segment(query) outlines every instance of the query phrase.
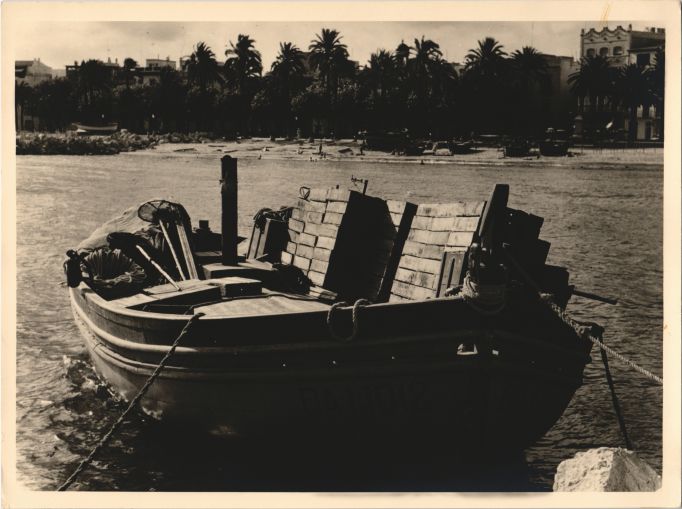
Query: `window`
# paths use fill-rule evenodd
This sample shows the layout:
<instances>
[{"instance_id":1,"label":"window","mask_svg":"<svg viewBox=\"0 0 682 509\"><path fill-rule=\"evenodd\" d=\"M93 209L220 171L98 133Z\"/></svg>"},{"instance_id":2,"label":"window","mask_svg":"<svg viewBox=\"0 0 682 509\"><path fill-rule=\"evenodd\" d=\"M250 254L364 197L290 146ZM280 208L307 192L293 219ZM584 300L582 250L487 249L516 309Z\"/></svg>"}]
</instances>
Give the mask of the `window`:
<instances>
[{"instance_id":1,"label":"window","mask_svg":"<svg viewBox=\"0 0 682 509\"><path fill-rule=\"evenodd\" d=\"M587 50L586 55L589 57L593 57L595 54L595 50L592 48L591 48Z\"/></svg>"},{"instance_id":2,"label":"window","mask_svg":"<svg viewBox=\"0 0 682 509\"><path fill-rule=\"evenodd\" d=\"M642 54L637 54L636 59L636 64L640 66L646 66L650 64L650 54L648 53L640 53Z\"/></svg>"},{"instance_id":3,"label":"window","mask_svg":"<svg viewBox=\"0 0 682 509\"><path fill-rule=\"evenodd\" d=\"M613 55L615 56L619 56L623 54L623 47L621 46L615 46L613 49Z\"/></svg>"},{"instance_id":4,"label":"window","mask_svg":"<svg viewBox=\"0 0 682 509\"><path fill-rule=\"evenodd\" d=\"M649 118L650 116L650 107L646 106L645 105L642 109L642 118Z\"/></svg>"},{"instance_id":5,"label":"window","mask_svg":"<svg viewBox=\"0 0 682 509\"><path fill-rule=\"evenodd\" d=\"M603 57L608 56L609 52L609 51L608 47L601 47L599 51L599 55Z\"/></svg>"}]
</instances>

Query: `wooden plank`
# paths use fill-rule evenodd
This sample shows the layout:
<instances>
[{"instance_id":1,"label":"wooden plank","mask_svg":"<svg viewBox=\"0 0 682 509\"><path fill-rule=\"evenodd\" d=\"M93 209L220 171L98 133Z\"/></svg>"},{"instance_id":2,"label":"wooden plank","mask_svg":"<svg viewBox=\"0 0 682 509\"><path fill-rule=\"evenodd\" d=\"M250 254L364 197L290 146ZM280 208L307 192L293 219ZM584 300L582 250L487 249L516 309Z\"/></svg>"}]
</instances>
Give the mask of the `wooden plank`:
<instances>
[{"instance_id":1,"label":"wooden plank","mask_svg":"<svg viewBox=\"0 0 682 509\"><path fill-rule=\"evenodd\" d=\"M423 243L424 244L439 245L443 246L447 244L449 236L449 232L432 232L424 230L413 229L409 232L407 240L417 242Z\"/></svg>"},{"instance_id":2,"label":"wooden plank","mask_svg":"<svg viewBox=\"0 0 682 509\"><path fill-rule=\"evenodd\" d=\"M321 260L315 259L313 259L311 263L310 270L324 274L328 271L329 263Z\"/></svg>"},{"instance_id":3,"label":"wooden plank","mask_svg":"<svg viewBox=\"0 0 682 509\"><path fill-rule=\"evenodd\" d=\"M403 254L409 255L417 257L437 260L441 260L444 247L436 245L424 244L412 241L406 241L403 250Z\"/></svg>"},{"instance_id":4,"label":"wooden plank","mask_svg":"<svg viewBox=\"0 0 682 509\"><path fill-rule=\"evenodd\" d=\"M394 281L391 293L410 300L422 300L434 297L435 293L433 290L409 284L399 281Z\"/></svg>"},{"instance_id":5,"label":"wooden plank","mask_svg":"<svg viewBox=\"0 0 682 509\"><path fill-rule=\"evenodd\" d=\"M313 254L314 248L307 245L301 244L299 243L297 246L296 253L295 253L297 257L300 256L311 259L313 258Z\"/></svg>"},{"instance_id":6,"label":"wooden plank","mask_svg":"<svg viewBox=\"0 0 682 509\"><path fill-rule=\"evenodd\" d=\"M334 249L335 243L336 243L336 239L337 238L320 236L321 237L315 237L317 238L316 245L315 247L319 247L330 250Z\"/></svg>"},{"instance_id":7,"label":"wooden plank","mask_svg":"<svg viewBox=\"0 0 682 509\"><path fill-rule=\"evenodd\" d=\"M427 230L437 232L450 231L454 230L453 226L455 221L455 217L432 217L418 216L413 221L412 228Z\"/></svg>"},{"instance_id":8,"label":"wooden plank","mask_svg":"<svg viewBox=\"0 0 682 509\"><path fill-rule=\"evenodd\" d=\"M477 230L479 225L480 217L478 216L469 216L467 217L459 217L455 218L452 227L452 231L462 231L466 232L470 231L472 232Z\"/></svg>"},{"instance_id":9,"label":"wooden plank","mask_svg":"<svg viewBox=\"0 0 682 509\"><path fill-rule=\"evenodd\" d=\"M336 237L338 230L338 226L329 224L320 224L306 223L304 230L307 233L318 236L323 237Z\"/></svg>"},{"instance_id":10,"label":"wooden plank","mask_svg":"<svg viewBox=\"0 0 682 509\"><path fill-rule=\"evenodd\" d=\"M292 264L293 260L293 255L290 253L285 251L281 253L281 263L288 265Z\"/></svg>"},{"instance_id":11,"label":"wooden plank","mask_svg":"<svg viewBox=\"0 0 682 509\"><path fill-rule=\"evenodd\" d=\"M448 238L447 242L447 246L450 247L458 246L461 247L466 247L470 246L474 236L474 232L471 231L467 232L451 232Z\"/></svg>"},{"instance_id":12,"label":"wooden plank","mask_svg":"<svg viewBox=\"0 0 682 509\"><path fill-rule=\"evenodd\" d=\"M326 202L329 190L325 188L314 188L310 190L308 197L308 201L321 202Z\"/></svg>"},{"instance_id":13,"label":"wooden plank","mask_svg":"<svg viewBox=\"0 0 682 509\"><path fill-rule=\"evenodd\" d=\"M419 272L400 268L396 271L395 280L414 285L430 289L436 289L437 278L436 275L423 272Z\"/></svg>"},{"instance_id":14,"label":"wooden plank","mask_svg":"<svg viewBox=\"0 0 682 509\"><path fill-rule=\"evenodd\" d=\"M302 257L297 255L294 257L293 264L294 266L298 267L304 271L308 271L310 267L311 261L311 259Z\"/></svg>"},{"instance_id":15,"label":"wooden plank","mask_svg":"<svg viewBox=\"0 0 682 509\"><path fill-rule=\"evenodd\" d=\"M390 213L397 213L402 215L405 209L406 204L407 203L403 201L391 200L386 200L386 204Z\"/></svg>"},{"instance_id":16,"label":"wooden plank","mask_svg":"<svg viewBox=\"0 0 682 509\"><path fill-rule=\"evenodd\" d=\"M304 209L296 207L293 207L291 215L291 219L302 221L304 220Z\"/></svg>"},{"instance_id":17,"label":"wooden plank","mask_svg":"<svg viewBox=\"0 0 682 509\"><path fill-rule=\"evenodd\" d=\"M296 254L296 251L298 244L297 244L293 242L288 242L286 247L285 251L293 255L294 254Z\"/></svg>"},{"instance_id":18,"label":"wooden plank","mask_svg":"<svg viewBox=\"0 0 682 509\"><path fill-rule=\"evenodd\" d=\"M300 234L294 230L288 229L289 242L290 241L296 243Z\"/></svg>"},{"instance_id":19,"label":"wooden plank","mask_svg":"<svg viewBox=\"0 0 682 509\"><path fill-rule=\"evenodd\" d=\"M306 246L315 247L317 239L317 237L313 235L306 233L302 233L298 235L298 240L297 242L301 244Z\"/></svg>"},{"instance_id":20,"label":"wooden plank","mask_svg":"<svg viewBox=\"0 0 682 509\"><path fill-rule=\"evenodd\" d=\"M414 257L407 255L403 255L400 261L399 268L402 268L420 272L424 272L432 274L438 274L441 267L441 260L432 260Z\"/></svg>"},{"instance_id":21,"label":"wooden plank","mask_svg":"<svg viewBox=\"0 0 682 509\"><path fill-rule=\"evenodd\" d=\"M402 220L403 214L401 213L390 213L390 216L393 224L397 227L399 226Z\"/></svg>"},{"instance_id":22,"label":"wooden plank","mask_svg":"<svg viewBox=\"0 0 682 509\"><path fill-rule=\"evenodd\" d=\"M291 218L288 222L289 229L294 231L297 232L302 232L304 229L305 223L302 221Z\"/></svg>"},{"instance_id":23,"label":"wooden plank","mask_svg":"<svg viewBox=\"0 0 682 509\"><path fill-rule=\"evenodd\" d=\"M437 286L438 291L437 296L444 296L446 290L451 287L459 285L463 277L463 274L465 270L466 251L447 251L443 253L442 267L439 276Z\"/></svg>"},{"instance_id":24,"label":"wooden plank","mask_svg":"<svg viewBox=\"0 0 682 509\"><path fill-rule=\"evenodd\" d=\"M485 207L486 201L472 201L470 202L465 202L464 211L463 215L468 216L481 216Z\"/></svg>"},{"instance_id":25,"label":"wooden plank","mask_svg":"<svg viewBox=\"0 0 682 509\"><path fill-rule=\"evenodd\" d=\"M315 247L313 253L313 258L317 260L319 260L327 262L329 261L331 255L331 251L317 247Z\"/></svg>"},{"instance_id":26,"label":"wooden plank","mask_svg":"<svg viewBox=\"0 0 682 509\"><path fill-rule=\"evenodd\" d=\"M438 217L451 217L464 215L466 206L464 202L453 202L455 203L441 204L420 204L417 209L416 216Z\"/></svg>"},{"instance_id":27,"label":"wooden plank","mask_svg":"<svg viewBox=\"0 0 682 509\"><path fill-rule=\"evenodd\" d=\"M317 272L310 270L308 273L308 278L317 286L321 287L324 285L325 275L325 274Z\"/></svg>"},{"instance_id":28,"label":"wooden plank","mask_svg":"<svg viewBox=\"0 0 682 509\"><path fill-rule=\"evenodd\" d=\"M312 211L314 212L304 212L303 217L303 221L306 223L313 223L318 224L322 223L324 215L324 214L320 212L316 212Z\"/></svg>"},{"instance_id":29,"label":"wooden plank","mask_svg":"<svg viewBox=\"0 0 682 509\"><path fill-rule=\"evenodd\" d=\"M343 220L344 215L340 213L328 212L327 211L324 215L323 222L324 223L336 225L340 225L342 220Z\"/></svg>"},{"instance_id":30,"label":"wooden plank","mask_svg":"<svg viewBox=\"0 0 682 509\"><path fill-rule=\"evenodd\" d=\"M310 201L299 199L298 205L303 211L308 212L317 212L324 213L326 209L326 202Z\"/></svg>"},{"instance_id":31,"label":"wooden plank","mask_svg":"<svg viewBox=\"0 0 682 509\"><path fill-rule=\"evenodd\" d=\"M199 279L198 273L186 227L183 221L177 221L175 225L182 253L185 260L185 266L189 279Z\"/></svg>"},{"instance_id":32,"label":"wooden plank","mask_svg":"<svg viewBox=\"0 0 682 509\"><path fill-rule=\"evenodd\" d=\"M347 202L337 201L331 201L327 203L326 212L330 212L342 214L346 212L347 206Z\"/></svg>"},{"instance_id":33,"label":"wooden plank","mask_svg":"<svg viewBox=\"0 0 682 509\"><path fill-rule=\"evenodd\" d=\"M330 201L348 202L353 191L346 189L330 189L327 195L327 199Z\"/></svg>"}]
</instances>

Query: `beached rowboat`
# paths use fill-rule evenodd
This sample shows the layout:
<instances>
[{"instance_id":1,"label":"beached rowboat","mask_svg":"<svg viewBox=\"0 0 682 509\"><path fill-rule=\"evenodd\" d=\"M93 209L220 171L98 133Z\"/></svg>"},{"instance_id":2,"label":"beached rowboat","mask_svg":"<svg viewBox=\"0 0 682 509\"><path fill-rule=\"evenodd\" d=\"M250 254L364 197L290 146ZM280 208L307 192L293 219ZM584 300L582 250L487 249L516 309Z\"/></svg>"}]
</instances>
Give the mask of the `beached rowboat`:
<instances>
[{"instance_id":1,"label":"beached rowboat","mask_svg":"<svg viewBox=\"0 0 682 509\"><path fill-rule=\"evenodd\" d=\"M507 207L508 187L498 185L489 200L418 205L375 198L343 189L305 190L295 206L269 218L254 229L251 248L275 263L236 258L236 195L236 159L223 159L223 253L206 253L215 247L216 235L189 230L187 217L161 219L168 245L158 248L159 259L178 287L163 283L118 294L94 279L70 279L70 294L74 315L98 374L126 400L132 399L155 369L190 318L201 313L141 402L143 410L156 418L206 430L242 436L286 437L304 442L345 438L392 439L417 435L460 448L520 450L538 440L562 414L581 382L591 345L555 316L523 279L533 278L546 294L542 297L565 307L571 293L566 270L544 264L549 244L538 239L542 219ZM141 226L125 216L108 226L133 231ZM93 254L93 236L79 248L81 261ZM161 255L175 243L175 257ZM194 264L198 277L187 274ZM84 263L77 269L89 272Z\"/></svg>"}]
</instances>

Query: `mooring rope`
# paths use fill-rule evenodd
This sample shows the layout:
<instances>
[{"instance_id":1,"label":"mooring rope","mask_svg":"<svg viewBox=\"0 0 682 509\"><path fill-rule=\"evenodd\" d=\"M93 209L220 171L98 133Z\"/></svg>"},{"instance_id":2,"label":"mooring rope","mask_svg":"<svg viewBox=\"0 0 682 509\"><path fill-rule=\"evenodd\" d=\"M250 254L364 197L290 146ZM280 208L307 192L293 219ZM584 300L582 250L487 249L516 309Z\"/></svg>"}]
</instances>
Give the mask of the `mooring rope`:
<instances>
[{"instance_id":1,"label":"mooring rope","mask_svg":"<svg viewBox=\"0 0 682 509\"><path fill-rule=\"evenodd\" d=\"M623 363L653 382L663 385L663 379L652 372L640 366L626 357L605 344L598 338L589 333L588 329L570 317L567 312L556 304L542 292L538 286L508 251L504 251L510 261L514 266L516 270L529 285L534 289L541 301L547 305L564 323L573 329L577 336L583 339L587 339L604 351L613 356Z\"/></svg>"},{"instance_id":2,"label":"mooring rope","mask_svg":"<svg viewBox=\"0 0 682 509\"><path fill-rule=\"evenodd\" d=\"M338 302L332 305L329 310L327 316L327 324L329 331L333 338L339 341L349 342L355 339L359 332L359 318L360 308L361 308L372 303L365 299L358 299L354 304L352 310L352 321L353 327L351 335L345 336L336 333L333 324L333 316L336 310L341 307L349 307L348 303L344 301Z\"/></svg>"},{"instance_id":3,"label":"mooring rope","mask_svg":"<svg viewBox=\"0 0 682 509\"><path fill-rule=\"evenodd\" d=\"M574 330L579 337L588 339L594 344L598 346L600 350L605 351L644 376L650 380L663 386L663 379L650 371L640 366L604 343L600 339L589 333L589 329L580 324L573 319L563 310L553 302L547 299L540 299L546 303L563 322Z\"/></svg>"},{"instance_id":4,"label":"mooring rope","mask_svg":"<svg viewBox=\"0 0 682 509\"><path fill-rule=\"evenodd\" d=\"M188 320L181 332L172 345L138 393L131 401L126 409L114 423L109 430L99 441L89 454L79 465L64 483L59 487L57 491L65 491L89 465L100 450L104 447L127 416L135 407L146 393L156 378L158 377L168 361L174 353L181 340L197 320L205 314L203 313L197 313Z\"/></svg>"},{"instance_id":5,"label":"mooring rope","mask_svg":"<svg viewBox=\"0 0 682 509\"><path fill-rule=\"evenodd\" d=\"M600 348L600 352L603 364L605 369L606 377L610 392L614 409L621 433L624 439L625 445L628 450L634 450L627 431L625 421L621 411L619 401L615 390L615 386L611 374L608 362L607 352L603 349ZM603 330L600 328L598 335L601 341Z\"/></svg>"}]
</instances>

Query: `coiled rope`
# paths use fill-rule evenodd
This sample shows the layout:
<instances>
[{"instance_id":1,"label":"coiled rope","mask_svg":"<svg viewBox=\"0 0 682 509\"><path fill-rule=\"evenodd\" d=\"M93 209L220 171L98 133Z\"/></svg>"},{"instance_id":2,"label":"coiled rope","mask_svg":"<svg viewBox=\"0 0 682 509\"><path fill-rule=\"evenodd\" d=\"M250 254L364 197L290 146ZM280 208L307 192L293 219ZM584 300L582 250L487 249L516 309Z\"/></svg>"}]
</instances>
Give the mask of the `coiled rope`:
<instances>
[{"instance_id":1,"label":"coiled rope","mask_svg":"<svg viewBox=\"0 0 682 509\"><path fill-rule=\"evenodd\" d=\"M337 309L350 306L347 302L343 301L333 304L330 308L327 315L327 326L332 337L338 341L349 342L353 340L358 336L360 328L359 325L359 317L360 309L365 306L371 304L367 299L359 299L353 304L352 311L352 334L345 336L336 332L333 321L333 317Z\"/></svg>"},{"instance_id":2,"label":"coiled rope","mask_svg":"<svg viewBox=\"0 0 682 509\"><path fill-rule=\"evenodd\" d=\"M476 311L484 315L492 315L500 313L506 307L506 284L481 284L473 280L470 276L469 272L467 272L459 292L466 302Z\"/></svg>"},{"instance_id":3,"label":"coiled rope","mask_svg":"<svg viewBox=\"0 0 682 509\"><path fill-rule=\"evenodd\" d=\"M168 361L174 353L181 340L187 333L191 327L205 313L197 313L188 320L181 332L172 345L138 393L131 401L126 409L114 423L109 430L99 441L89 454L79 465L64 483L59 487L57 491L65 491L90 464L98 453L102 450L115 432L120 426L128 415L135 407L146 393L156 378L158 377Z\"/></svg>"}]
</instances>

